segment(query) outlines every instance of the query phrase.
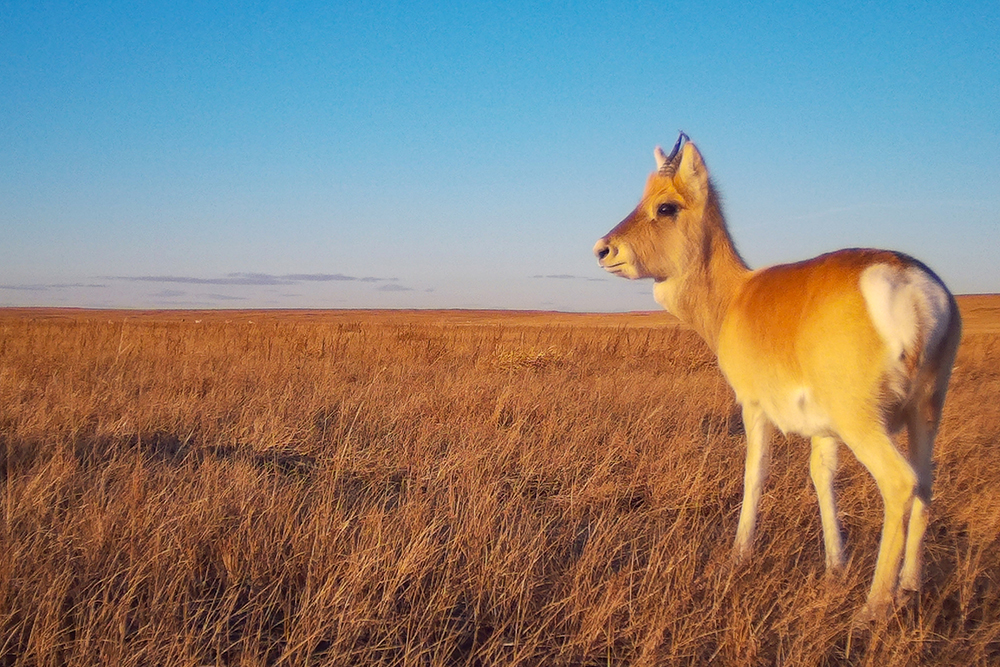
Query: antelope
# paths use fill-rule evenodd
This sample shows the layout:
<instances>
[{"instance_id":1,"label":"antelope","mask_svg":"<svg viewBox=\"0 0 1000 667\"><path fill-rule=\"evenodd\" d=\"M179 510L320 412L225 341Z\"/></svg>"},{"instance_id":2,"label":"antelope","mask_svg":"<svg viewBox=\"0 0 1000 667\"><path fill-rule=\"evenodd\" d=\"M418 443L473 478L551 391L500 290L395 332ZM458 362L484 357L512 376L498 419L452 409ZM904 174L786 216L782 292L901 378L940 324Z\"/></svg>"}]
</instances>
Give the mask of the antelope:
<instances>
[{"instance_id":1,"label":"antelope","mask_svg":"<svg viewBox=\"0 0 1000 667\"><path fill-rule=\"evenodd\" d=\"M871 588L857 618L864 621L886 616L908 591L918 591L921 583L921 543L928 523L932 481L932 450L961 333L961 322L955 299L938 276L921 262L898 251L847 248L795 263L750 270L738 253L725 222L719 198L699 149L682 132L669 156L656 147L657 170L649 176L639 205L593 247L601 268L628 279L654 279L653 296L660 305L697 331L716 355L721 370L740 404L747 440L743 498L733 552L737 562L749 558L774 428L811 439L809 470L820 508L826 568L831 575L844 569L844 553L833 485L842 441L873 476L883 500L883 526ZM895 447L892 436L906 426L910 448L906 457Z\"/></svg>"}]
</instances>

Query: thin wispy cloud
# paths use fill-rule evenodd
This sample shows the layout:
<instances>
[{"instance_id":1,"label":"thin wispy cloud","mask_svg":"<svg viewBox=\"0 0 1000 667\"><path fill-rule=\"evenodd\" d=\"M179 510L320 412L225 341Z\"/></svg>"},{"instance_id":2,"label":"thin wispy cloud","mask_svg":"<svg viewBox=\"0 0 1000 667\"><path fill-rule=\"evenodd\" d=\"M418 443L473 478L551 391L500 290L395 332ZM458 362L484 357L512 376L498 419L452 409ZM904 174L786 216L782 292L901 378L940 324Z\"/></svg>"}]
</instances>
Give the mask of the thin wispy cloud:
<instances>
[{"instance_id":1,"label":"thin wispy cloud","mask_svg":"<svg viewBox=\"0 0 1000 667\"><path fill-rule=\"evenodd\" d=\"M582 280L590 282L602 282L608 280L605 278L598 278L578 276L570 274L549 274L547 275L537 274L532 276L532 278L537 279L571 280Z\"/></svg>"},{"instance_id":2,"label":"thin wispy cloud","mask_svg":"<svg viewBox=\"0 0 1000 667\"><path fill-rule=\"evenodd\" d=\"M281 279L263 274L230 274L226 277L218 278L203 278L199 277L163 275L159 276L113 276L109 279L131 282L168 283L202 285L273 285L292 284L291 281Z\"/></svg>"},{"instance_id":3,"label":"thin wispy cloud","mask_svg":"<svg viewBox=\"0 0 1000 667\"><path fill-rule=\"evenodd\" d=\"M392 283L387 283L389 284L382 285L376 288L378 291L389 292L400 292L413 291L413 289L408 287Z\"/></svg>"},{"instance_id":4,"label":"thin wispy cloud","mask_svg":"<svg viewBox=\"0 0 1000 667\"><path fill-rule=\"evenodd\" d=\"M243 301L247 300L246 297L228 295L218 294L206 294L205 297L206 298L218 301L237 301L235 300Z\"/></svg>"},{"instance_id":5,"label":"thin wispy cloud","mask_svg":"<svg viewBox=\"0 0 1000 667\"><path fill-rule=\"evenodd\" d=\"M107 286L103 284L69 283L55 283L53 284L44 284L14 285L8 284L4 285L0 285L0 289L15 291L40 292L74 288L104 288Z\"/></svg>"},{"instance_id":6,"label":"thin wispy cloud","mask_svg":"<svg viewBox=\"0 0 1000 667\"><path fill-rule=\"evenodd\" d=\"M15 291L27 291L31 292L42 291L48 291L52 287L43 285L0 285L0 289Z\"/></svg>"},{"instance_id":7,"label":"thin wispy cloud","mask_svg":"<svg viewBox=\"0 0 1000 667\"><path fill-rule=\"evenodd\" d=\"M347 281L374 282L395 281L399 279L395 278L365 277L358 277L341 274L289 274L277 277L292 282L336 282Z\"/></svg>"},{"instance_id":8,"label":"thin wispy cloud","mask_svg":"<svg viewBox=\"0 0 1000 667\"><path fill-rule=\"evenodd\" d=\"M142 276L111 276L107 279L129 282L167 283L201 285L252 286L270 286L291 285L307 282L394 282L399 278L373 277L369 276L361 277L342 274L327 274L323 273L311 274L289 274L277 275L262 273L229 273L222 277L210 278L191 276L160 275Z\"/></svg>"}]
</instances>

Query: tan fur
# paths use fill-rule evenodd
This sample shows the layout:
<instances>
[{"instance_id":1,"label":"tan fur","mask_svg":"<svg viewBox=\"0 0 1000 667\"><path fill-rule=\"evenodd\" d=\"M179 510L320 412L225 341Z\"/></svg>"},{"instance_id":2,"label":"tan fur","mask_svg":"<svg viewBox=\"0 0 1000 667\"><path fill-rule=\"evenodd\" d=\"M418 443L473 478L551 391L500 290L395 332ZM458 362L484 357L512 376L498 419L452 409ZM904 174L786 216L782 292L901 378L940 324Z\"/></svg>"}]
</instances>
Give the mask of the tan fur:
<instances>
[{"instance_id":1,"label":"tan fur","mask_svg":"<svg viewBox=\"0 0 1000 667\"><path fill-rule=\"evenodd\" d=\"M772 426L812 438L810 471L820 502L828 569L842 568L843 556L832 485L839 442L844 442L872 474L884 499L885 517L877 565L864 615L882 614L889 608L899 588L919 589L921 539L926 526L931 484L931 452L962 327L954 299L937 276L921 263L901 253L878 250L843 250L798 263L750 271L734 247L704 161L694 144L686 143L674 174L652 173L637 208L594 246L602 267L630 279L653 278L655 300L696 329L717 354L721 368L743 408L748 441L743 503L735 547L738 557L749 556L768 457L768 442ZM896 449L888 434L905 424L909 430L910 452L906 458ZM664 155L657 149L657 165L662 167Z\"/></svg>"}]
</instances>

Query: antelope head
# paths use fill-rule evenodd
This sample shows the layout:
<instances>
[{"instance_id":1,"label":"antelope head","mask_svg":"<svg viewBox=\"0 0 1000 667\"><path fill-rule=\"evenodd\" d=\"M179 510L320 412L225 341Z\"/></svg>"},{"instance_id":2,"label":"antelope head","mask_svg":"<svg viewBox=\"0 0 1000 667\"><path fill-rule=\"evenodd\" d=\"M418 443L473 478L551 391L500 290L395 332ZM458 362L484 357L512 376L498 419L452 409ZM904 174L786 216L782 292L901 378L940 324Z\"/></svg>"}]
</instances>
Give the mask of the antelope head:
<instances>
[{"instance_id":1,"label":"antelope head","mask_svg":"<svg viewBox=\"0 0 1000 667\"><path fill-rule=\"evenodd\" d=\"M669 156L658 146L654 153L659 168L648 177L642 198L637 208L595 244L594 251L601 266L611 273L631 279L653 278L657 283L682 275L704 245L703 220L711 196L711 186L706 166L698 150L682 131Z\"/></svg>"}]
</instances>

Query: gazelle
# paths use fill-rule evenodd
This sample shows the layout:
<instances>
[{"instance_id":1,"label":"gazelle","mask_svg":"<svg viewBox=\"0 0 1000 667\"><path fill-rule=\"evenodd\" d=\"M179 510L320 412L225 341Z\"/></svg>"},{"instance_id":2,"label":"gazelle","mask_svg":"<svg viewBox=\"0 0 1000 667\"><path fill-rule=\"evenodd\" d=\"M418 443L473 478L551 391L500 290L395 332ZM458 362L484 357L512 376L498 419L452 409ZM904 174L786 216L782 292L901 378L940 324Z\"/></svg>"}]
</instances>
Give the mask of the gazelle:
<instances>
[{"instance_id":1,"label":"gazelle","mask_svg":"<svg viewBox=\"0 0 1000 667\"><path fill-rule=\"evenodd\" d=\"M734 548L737 559L749 557L766 468L772 427L811 438L810 472L820 505L827 571L841 570L844 558L833 487L840 441L845 443L876 480L884 505L884 521L874 577L861 618L886 615L901 590L919 590L921 575L921 543L927 525L932 483L932 450L961 333L961 322L955 300L941 280L924 264L899 252L849 248L793 264L750 270L737 252L727 228L717 194L699 150L682 132L670 156L656 147L657 172L650 174L639 206L593 247L602 268L629 279L653 278L655 301L696 330L717 355L719 365L741 405L747 440L744 494ZM904 457L889 436L906 425L910 452Z\"/></svg>"}]
</instances>

